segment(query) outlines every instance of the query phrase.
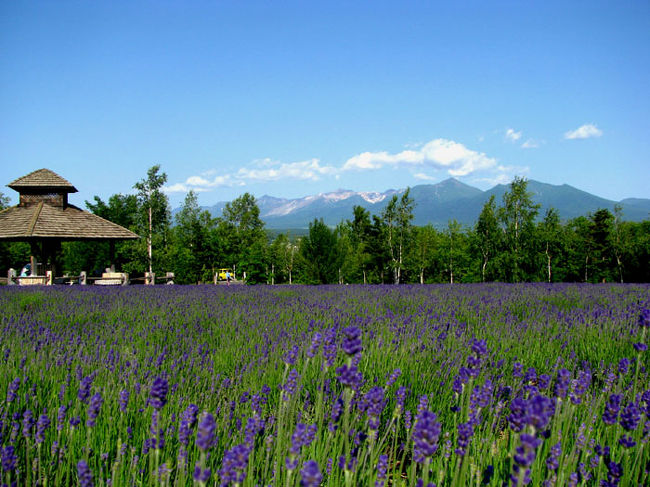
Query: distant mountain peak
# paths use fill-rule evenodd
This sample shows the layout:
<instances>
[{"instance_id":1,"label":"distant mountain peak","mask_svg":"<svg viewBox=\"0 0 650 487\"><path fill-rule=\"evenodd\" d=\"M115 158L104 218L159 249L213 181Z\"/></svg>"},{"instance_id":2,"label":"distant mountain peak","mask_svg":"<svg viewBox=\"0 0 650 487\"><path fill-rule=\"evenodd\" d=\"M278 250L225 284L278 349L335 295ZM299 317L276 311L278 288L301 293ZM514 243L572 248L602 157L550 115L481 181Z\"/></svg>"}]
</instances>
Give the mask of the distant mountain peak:
<instances>
[{"instance_id":1,"label":"distant mountain peak","mask_svg":"<svg viewBox=\"0 0 650 487\"><path fill-rule=\"evenodd\" d=\"M372 213L378 216L392 196L403 193L406 189L390 189L382 192L372 191L355 191L348 189L338 189L333 191L291 199L265 195L257 199L261 217L269 229L307 228L312 220L322 218L327 225L335 225L352 217L354 205L360 205ZM495 196L497 204L501 204L503 194L509 190L509 185L499 184L488 190L484 191L451 177L437 183L416 185L410 188L410 195L415 204L413 224L418 225L432 224L440 229L453 219L466 226L473 226L483 206L491 196ZM538 216L542 217L548 208L552 207L558 210L560 217L564 220L587 215L603 208L613 211L617 202L601 198L567 184L555 185L528 179L528 189L532 194L534 202L541 205ZM629 198L619 202L623 207L623 219L638 221L650 218L650 199ZM207 209L215 216L219 216L226 202L221 202Z\"/></svg>"}]
</instances>

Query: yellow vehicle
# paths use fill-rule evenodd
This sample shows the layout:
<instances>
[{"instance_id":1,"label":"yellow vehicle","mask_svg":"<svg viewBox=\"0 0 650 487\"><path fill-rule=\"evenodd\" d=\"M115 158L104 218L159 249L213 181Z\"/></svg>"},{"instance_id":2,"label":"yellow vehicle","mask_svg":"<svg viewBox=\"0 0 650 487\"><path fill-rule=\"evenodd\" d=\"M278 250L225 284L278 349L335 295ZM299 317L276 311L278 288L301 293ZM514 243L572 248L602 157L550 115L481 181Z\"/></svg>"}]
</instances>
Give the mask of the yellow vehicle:
<instances>
[{"instance_id":1,"label":"yellow vehicle","mask_svg":"<svg viewBox=\"0 0 650 487\"><path fill-rule=\"evenodd\" d=\"M224 269L219 269L217 275L219 281L224 281L228 280L228 276L231 281L235 279L234 273L232 269L226 268L222 268Z\"/></svg>"}]
</instances>

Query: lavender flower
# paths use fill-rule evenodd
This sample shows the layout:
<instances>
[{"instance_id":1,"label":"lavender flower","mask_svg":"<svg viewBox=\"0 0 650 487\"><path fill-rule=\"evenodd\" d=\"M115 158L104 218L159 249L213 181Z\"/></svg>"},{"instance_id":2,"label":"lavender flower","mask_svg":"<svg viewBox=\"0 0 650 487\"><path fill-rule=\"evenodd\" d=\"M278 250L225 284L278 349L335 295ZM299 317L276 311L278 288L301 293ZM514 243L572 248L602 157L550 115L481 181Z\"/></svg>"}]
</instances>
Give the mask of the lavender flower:
<instances>
[{"instance_id":1,"label":"lavender flower","mask_svg":"<svg viewBox=\"0 0 650 487\"><path fill-rule=\"evenodd\" d=\"M16 377L9 385L6 398L7 403L11 403L15 400L17 396L17 392L20 386L21 380L19 377Z\"/></svg>"},{"instance_id":2,"label":"lavender flower","mask_svg":"<svg viewBox=\"0 0 650 487\"><path fill-rule=\"evenodd\" d=\"M126 413L129 400L130 396L130 392L126 389L124 389L120 391L119 396L119 408L122 413Z\"/></svg>"},{"instance_id":3,"label":"lavender flower","mask_svg":"<svg viewBox=\"0 0 650 487\"><path fill-rule=\"evenodd\" d=\"M635 402L629 402L621 414L620 421L621 426L627 431L632 431L636 429L641 419L641 412L638 406Z\"/></svg>"},{"instance_id":4,"label":"lavender flower","mask_svg":"<svg viewBox=\"0 0 650 487\"><path fill-rule=\"evenodd\" d=\"M619 362L618 366L618 370L621 375L624 375L628 372L630 364L630 360L627 358L622 358Z\"/></svg>"},{"instance_id":5,"label":"lavender flower","mask_svg":"<svg viewBox=\"0 0 650 487\"><path fill-rule=\"evenodd\" d=\"M388 465L388 456L384 454L379 456L377 464L377 480L374 487L383 487L385 482Z\"/></svg>"},{"instance_id":6,"label":"lavender flower","mask_svg":"<svg viewBox=\"0 0 650 487\"><path fill-rule=\"evenodd\" d=\"M222 467L219 471L222 486L226 486L230 483L242 483L246 475L246 469L250 452L248 448L245 444L240 444L225 452L222 463Z\"/></svg>"},{"instance_id":7,"label":"lavender flower","mask_svg":"<svg viewBox=\"0 0 650 487\"><path fill-rule=\"evenodd\" d=\"M3 471L8 472L12 471L16 468L17 462L17 457L15 453L15 448L13 445L9 445L0 449L0 460Z\"/></svg>"},{"instance_id":8,"label":"lavender flower","mask_svg":"<svg viewBox=\"0 0 650 487\"><path fill-rule=\"evenodd\" d=\"M441 425L437 418L436 414L429 411L423 411L417 418L415 425L413 434L414 448L414 460L419 463L423 463L425 459L433 455L438 450L438 442L441 431ZM460 437L460 429L459 434Z\"/></svg>"},{"instance_id":9,"label":"lavender flower","mask_svg":"<svg viewBox=\"0 0 650 487\"><path fill-rule=\"evenodd\" d=\"M561 447L561 442L559 442L551 447L549 456L547 458L546 462L547 468L551 471L556 472L559 466L559 458L562 452Z\"/></svg>"},{"instance_id":10,"label":"lavender flower","mask_svg":"<svg viewBox=\"0 0 650 487\"><path fill-rule=\"evenodd\" d=\"M301 472L301 480L300 485L304 487L319 487L322 480L322 475L319 469L318 463L314 460L310 460L305 463Z\"/></svg>"},{"instance_id":11,"label":"lavender flower","mask_svg":"<svg viewBox=\"0 0 650 487\"><path fill-rule=\"evenodd\" d=\"M613 425L617 423L622 399L623 396L619 394L611 394L605 408L605 412L603 413L602 418L603 422L608 425Z\"/></svg>"},{"instance_id":12,"label":"lavender flower","mask_svg":"<svg viewBox=\"0 0 650 487\"><path fill-rule=\"evenodd\" d=\"M356 327L350 327L343 329L344 338L342 344L342 348L345 353L350 356L353 356L362 351L361 334L361 330Z\"/></svg>"},{"instance_id":13,"label":"lavender flower","mask_svg":"<svg viewBox=\"0 0 650 487\"><path fill-rule=\"evenodd\" d=\"M93 479L91 471L85 460L80 460L77 465L77 470L80 487L94 487Z\"/></svg>"},{"instance_id":14,"label":"lavender flower","mask_svg":"<svg viewBox=\"0 0 650 487\"><path fill-rule=\"evenodd\" d=\"M568 370L563 368L559 370L555 386L555 396L559 398L565 398L567 394L571 380L571 374Z\"/></svg>"},{"instance_id":15,"label":"lavender flower","mask_svg":"<svg viewBox=\"0 0 650 487\"><path fill-rule=\"evenodd\" d=\"M370 389L364 398L367 403L367 407L366 411L368 418L368 428L375 431L379 428L380 418L386 403L386 400L384 396L384 388L377 386Z\"/></svg>"},{"instance_id":16,"label":"lavender flower","mask_svg":"<svg viewBox=\"0 0 650 487\"><path fill-rule=\"evenodd\" d=\"M307 357L312 358L317 354L323 337L321 333L317 332L313 334L312 340L310 346L307 352Z\"/></svg>"},{"instance_id":17,"label":"lavender flower","mask_svg":"<svg viewBox=\"0 0 650 487\"><path fill-rule=\"evenodd\" d=\"M288 401L295 391L297 387L297 382L299 378L299 375L296 369L292 369L289 373L286 382L283 387L283 393L282 398L284 401Z\"/></svg>"},{"instance_id":18,"label":"lavender flower","mask_svg":"<svg viewBox=\"0 0 650 487\"><path fill-rule=\"evenodd\" d=\"M469 423L462 423L458 425L458 441L457 439L458 446L456 450L456 454L463 457L466 453L470 440L474 433L474 430L472 424L468 422Z\"/></svg>"},{"instance_id":19,"label":"lavender flower","mask_svg":"<svg viewBox=\"0 0 650 487\"><path fill-rule=\"evenodd\" d=\"M50 424L50 418L45 414L40 415L36 425L36 431L35 440L37 444L41 444L44 440L44 435L46 430Z\"/></svg>"},{"instance_id":20,"label":"lavender flower","mask_svg":"<svg viewBox=\"0 0 650 487\"><path fill-rule=\"evenodd\" d=\"M86 403L90 395L90 391L94 379L93 376L85 376L81 381L80 386L78 390L77 397L82 403Z\"/></svg>"},{"instance_id":21,"label":"lavender flower","mask_svg":"<svg viewBox=\"0 0 650 487\"><path fill-rule=\"evenodd\" d=\"M96 419L99 414L103 401L103 399L100 393L97 393L92 396L88 410L88 418L86 422L86 426L93 427L95 424Z\"/></svg>"},{"instance_id":22,"label":"lavender flower","mask_svg":"<svg viewBox=\"0 0 650 487\"><path fill-rule=\"evenodd\" d=\"M167 396L169 387L168 382L164 377L157 377L154 381L150 390L149 399L149 404L158 411L167 403Z\"/></svg>"},{"instance_id":23,"label":"lavender flower","mask_svg":"<svg viewBox=\"0 0 650 487\"><path fill-rule=\"evenodd\" d=\"M31 438L31 431L34 425L34 419L33 414L31 410L27 409L23 414L22 431L24 438Z\"/></svg>"},{"instance_id":24,"label":"lavender flower","mask_svg":"<svg viewBox=\"0 0 650 487\"><path fill-rule=\"evenodd\" d=\"M643 328L650 328L650 309L646 308L641 310L638 321L639 326Z\"/></svg>"},{"instance_id":25,"label":"lavender flower","mask_svg":"<svg viewBox=\"0 0 650 487\"><path fill-rule=\"evenodd\" d=\"M205 413L201 421L198 426L197 438L196 439L196 444L199 449L206 451L215 445L216 439L215 435L216 425L214 417L209 413Z\"/></svg>"},{"instance_id":26,"label":"lavender flower","mask_svg":"<svg viewBox=\"0 0 650 487\"><path fill-rule=\"evenodd\" d=\"M344 365L336 369L338 375L338 379L341 384L345 386L349 387L353 389L357 389L361 384L362 379L362 374L360 373L355 365L348 366Z\"/></svg>"}]
</instances>

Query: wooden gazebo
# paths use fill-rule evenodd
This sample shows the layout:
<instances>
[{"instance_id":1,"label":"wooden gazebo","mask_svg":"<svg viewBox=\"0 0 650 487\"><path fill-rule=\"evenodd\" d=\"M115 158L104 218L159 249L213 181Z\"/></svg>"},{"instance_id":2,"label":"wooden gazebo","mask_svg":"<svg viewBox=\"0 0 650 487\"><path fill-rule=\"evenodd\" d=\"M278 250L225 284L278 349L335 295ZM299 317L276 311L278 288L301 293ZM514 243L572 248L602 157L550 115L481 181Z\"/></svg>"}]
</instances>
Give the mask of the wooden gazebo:
<instances>
[{"instance_id":1,"label":"wooden gazebo","mask_svg":"<svg viewBox=\"0 0 650 487\"><path fill-rule=\"evenodd\" d=\"M35 272L37 259L43 263L49 263L49 269L56 276L56 257L63 241L110 241L110 254L111 264L114 259L114 242L118 240L137 239L139 236L125 228L68 203L68 194L77 192L76 188L68 181L52 171L45 169L39 169L19 178L6 186L20 193L19 205L0 211L0 240L19 241L29 242L31 249L31 270Z\"/></svg>"}]
</instances>

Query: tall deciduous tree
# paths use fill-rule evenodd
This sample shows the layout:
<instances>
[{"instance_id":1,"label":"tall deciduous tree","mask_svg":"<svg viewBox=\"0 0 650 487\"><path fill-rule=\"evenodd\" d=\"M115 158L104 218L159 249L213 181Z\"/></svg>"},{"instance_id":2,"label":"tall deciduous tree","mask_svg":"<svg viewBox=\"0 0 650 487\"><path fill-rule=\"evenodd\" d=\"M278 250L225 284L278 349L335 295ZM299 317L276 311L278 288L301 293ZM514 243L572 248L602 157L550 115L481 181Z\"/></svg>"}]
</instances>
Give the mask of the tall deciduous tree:
<instances>
[{"instance_id":1,"label":"tall deciduous tree","mask_svg":"<svg viewBox=\"0 0 650 487\"><path fill-rule=\"evenodd\" d=\"M510 190L503 195L503 205L499 210L499 218L503 226L506 245L506 254L510 281L517 282L529 279L531 275L526 273L525 264L531 265L533 260L535 221L540 205L532 203L532 195L527 189L527 180L516 176L510 185Z\"/></svg>"},{"instance_id":2,"label":"tall deciduous tree","mask_svg":"<svg viewBox=\"0 0 650 487\"><path fill-rule=\"evenodd\" d=\"M475 226L474 233L474 245L480 253L481 259L481 282L494 279L494 275L490 273L488 267L499 251L502 238L502 232L499 226L494 194L484 205Z\"/></svg>"},{"instance_id":3,"label":"tall deciduous tree","mask_svg":"<svg viewBox=\"0 0 650 487\"><path fill-rule=\"evenodd\" d=\"M149 273L153 272L153 253L152 251L154 234L161 234L168 229L170 221L170 214L168 200L167 196L162 191L162 187L168 179L166 173L160 173L160 165L154 165L147 172L147 177L134 185L137 192L138 199L140 206L144 212L146 225L145 233L147 237L147 247L148 263Z\"/></svg>"},{"instance_id":4,"label":"tall deciduous tree","mask_svg":"<svg viewBox=\"0 0 650 487\"><path fill-rule=\"evenodd\" d=\"M397 195L393 196L382 213L382 218L386 227L387 242L391 261L391 267L393 271L394 284L399 284L401 279L401 274L403 266L403 260L405 253L405 248L411 227L411 222L413 218L414 201L410 196L410 188L408 188L399 199Z\"/></svg>"},{"instance_id":5,"label":"tall deciduous tree","mask_svg":"<svg viewBox=\"0 0 650 487\"><path fill-rule=\"evenodd\" d=\"M554 264L558 259L561 252L562 240L562 228L560 224L559 214L555 208L549 208L546 212L545 216L539 227L539 232L540 242L544 256L545 266L546 271L545 273L546 279L549 283L553 281L553 270Z\"/></svg>"},{"instance_id":6,"label":"tall deciduous tree","mask_svg":"<svg viewBox=\"0 0 650 487\"><path fill-rule=\"evenodd\" d=\"M301 240L300 252L305 264L305 278L308 283L317 284L326 284L336 282L338 277L338 259L336 235L322 220L315 219L309 226L309 234Z\"/></svg>"}]
</instances>

